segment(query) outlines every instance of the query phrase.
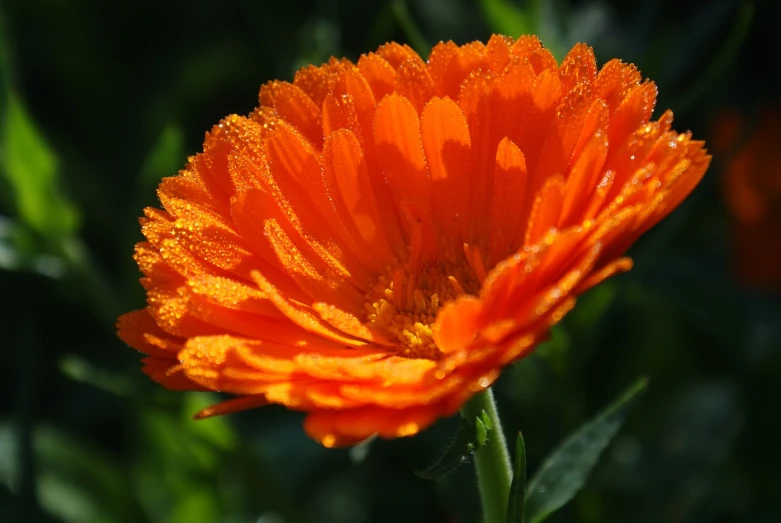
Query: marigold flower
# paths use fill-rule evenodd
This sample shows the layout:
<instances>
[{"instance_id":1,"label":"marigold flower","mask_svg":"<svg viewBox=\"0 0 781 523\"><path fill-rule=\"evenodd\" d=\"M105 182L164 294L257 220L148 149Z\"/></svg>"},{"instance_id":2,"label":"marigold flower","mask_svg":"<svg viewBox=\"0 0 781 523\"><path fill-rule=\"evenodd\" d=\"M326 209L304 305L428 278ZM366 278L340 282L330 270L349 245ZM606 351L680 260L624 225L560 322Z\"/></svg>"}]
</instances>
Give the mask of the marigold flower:
<instances>
[{"instance_id":1,"label":"marigold flower","mask_svg":"<svg viewBox=\"0 0 781 523\"><path fill-rule=\"evenodd\" d=\"M576 44L560 65L533 35L514 40L494 35L487 44L437 44L426 63L409 47L390 42L353 63L342 59L297 71L293 83L273 81L260 88L260 105L248 117L230 115L206 134L203 152L193 157L177 177L163 179L157 192L164 210L147 208L141 222L146 241L135 247L148 298L147 308L120 317L119 337L145 354L144 372L167 388L221 391L239 396L201 412L201 418L275 403L306 412L305 431L326 446L351 445L375 434L388 438L410 435L457 411L468 398L492 384L502 368L529 353L574 304L576 295L632 264L623 252L642 234L674 209L698 183L710 162L701 142L671 130L672 113L650 122L657 90L635 67L613 59L598 70L591 47Z\"/></svg>"},{"instance_id":2,"label":"marigold flower","mask_svg":"<svg viewBox=\"0 0 781 523\"><path fill-rule=\"evenodd\" d=\"M726 112L720 115L715 124L715 146L721 151L735 153L724 172L723 185L725 200L732 217L732 240L737 274L741 281L749 285L777 290L781 289L781 235L781 151L778 147L781 137L781 107L769 106L762 111L757 126L748 133L744 144L741 138L747 123L738 113Z\"/></svg>"}]
</instances>

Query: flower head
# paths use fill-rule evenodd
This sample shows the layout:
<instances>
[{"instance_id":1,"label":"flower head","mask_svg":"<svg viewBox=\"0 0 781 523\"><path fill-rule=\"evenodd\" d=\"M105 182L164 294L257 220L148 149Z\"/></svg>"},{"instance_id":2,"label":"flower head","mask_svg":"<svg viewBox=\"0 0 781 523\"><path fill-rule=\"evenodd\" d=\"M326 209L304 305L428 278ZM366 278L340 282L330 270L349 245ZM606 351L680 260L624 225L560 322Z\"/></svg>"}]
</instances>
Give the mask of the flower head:
<instances>
[{"instance_id":1,"label":"flower head","mask_svg":"<svg viewBox=\"0 0 781 523\"><path fill-rule=\"evenodd\" d=\"M180 175L162 180L158 192L163 210L147 208L141 226L147 241L137 245L135 257L144 275L148 306L119 318L119 337L146 355L144 372L168 388L224 391L239 396L201 412L205 417L275 403L306 412L305 431L326 446L354 444L370 436L397 437L414 434L440 417L454 414L469 397L491 385L505 366L529 353L573 306L577 295L608 277L632 267L623 254L636 239L676 207L697 184L710 162L701 142L671 130L671 112L651 122L657 88L632 66L613 59L598 70L591 48L577 44L560 65L533 35L512 39L494 35L487 44L437 44L426 63L409 47L390 43L352 63L342 59L297 71L293 83L274 81L260 88L260 105L247 117L230 115L206 134L203 152L191 158Z\"/></svg>"}]
</instances>

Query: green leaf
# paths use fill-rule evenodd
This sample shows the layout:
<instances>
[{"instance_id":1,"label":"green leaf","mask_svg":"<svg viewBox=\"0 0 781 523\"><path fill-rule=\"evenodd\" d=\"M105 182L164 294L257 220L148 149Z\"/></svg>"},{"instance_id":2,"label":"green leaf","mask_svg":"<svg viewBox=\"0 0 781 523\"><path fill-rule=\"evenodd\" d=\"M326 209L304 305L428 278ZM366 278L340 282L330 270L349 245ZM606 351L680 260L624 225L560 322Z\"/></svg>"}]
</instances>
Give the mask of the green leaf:
<instances>
[{"instance_id":1,"label":"green leaf","mask_svg":"<svg viewBox=\"0 0 781 523\"><path fill-rule=\"evenodd\" d=\"M523 523L524 519L524 506L526 491L526 453L525 444L522 433L519 431L516 441L516 448L514 462L514 468L513 479L511 484L506 522L509 523Z\"/></svg>"},{"instance_id":2,"label":"green leaf","mask_svg":"<svg viewBox=\"0 0 781 523\"><path fill-rule=\"evenodd\" d=\"M602 453L623 424L631 407L635 404L647 386L647 379L641 379L631 386L594 418L575 432L557 449L548 457L530 483L526 499L525 520L529 523L541 522L573 498L583 485Z\"/></svg>"},{"instance_id":3,"label":"green leaf","mask_svg":"<svg viewBox=\"0 0 781 523\"><path fill-rule=\"evenodd\" d=\"M14 204L20 220L34 230L48 237L63 236L76 230L79 219L76 209L60 190L59 183L59 167L57 158L46 143L21 102L14 92L10 91L7 98L6 110L3 116L0 155L0 171L10 187Z\"/></svg>"}]
</instances>

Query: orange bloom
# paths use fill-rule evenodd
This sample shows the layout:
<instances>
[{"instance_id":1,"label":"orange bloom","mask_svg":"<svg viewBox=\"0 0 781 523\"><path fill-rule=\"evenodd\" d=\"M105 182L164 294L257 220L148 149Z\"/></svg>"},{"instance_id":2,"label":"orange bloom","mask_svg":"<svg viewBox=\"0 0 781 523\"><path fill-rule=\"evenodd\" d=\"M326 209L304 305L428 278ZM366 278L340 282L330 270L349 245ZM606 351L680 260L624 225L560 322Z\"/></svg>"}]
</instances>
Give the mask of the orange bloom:
<instances>
[{"instance_id":1,"label":"orange bloom","mask_svg":"<svg viewBox=\"0 0 781 523\"><path fill-rule=\"evenodd\" d=\"M723 181L725 200L733 217L732 230L736 268L739 278L747 284L781 291L781 150L778 145L781 141L781 108L769 107L763 111L756 128L752 130L747 140L737 151L725 170ZM740 135L746 122L737 113L725 113L717 120L715 141L718 149L728 152L742 141Z\"/></svg>"},{"instance_id":2,"label":"orange bloom","mask_svg":"<svg viewBox=\"0 0 781 523\"><path fill-rule=\"evenodd\" d=\"M326 446L351 445L375 434L388 438L413 435L440 417L454 414L471 396L492 384L502 368L529 353L574 304L576 296L609 276L631 268L631 260L621 256L636 239L675 208L697 184L710 162L701 142L671 131L672 113L650 122L657 88L634 67L613 59L598 71L591 48L577 44L560 65L533 35L514 40L496 35L486 44L437 44L426 63L407 46L389 43L353 62L333 59L326 65L298 70L292 83L273 81L260 88L260 106L247 117L230 115L206 135L203 152L191 158L180 175L162 180L158 193L164 210L146 209L141 224L147 241L137 244L135 258L143 272L149 305L119 318L119 337L146 355L144 372L168 388L223 391L239 396L199 413L203 417L275 403L306 412L305 431Z\"/></svg>"}]
</instances>

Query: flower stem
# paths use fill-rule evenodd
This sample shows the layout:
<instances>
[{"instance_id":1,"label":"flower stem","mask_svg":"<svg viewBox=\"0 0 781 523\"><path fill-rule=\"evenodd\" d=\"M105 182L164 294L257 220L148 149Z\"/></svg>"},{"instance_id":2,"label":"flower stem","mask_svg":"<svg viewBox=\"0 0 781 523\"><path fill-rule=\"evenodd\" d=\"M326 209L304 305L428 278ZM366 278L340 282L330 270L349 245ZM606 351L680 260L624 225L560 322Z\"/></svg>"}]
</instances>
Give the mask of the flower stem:
<instances>
[{"instance_id":1,"label":"flower stem","mask_svg":"<svg viewBox=\"0 0 781 523\"><path fill-rule=\"evenodd\" d=\"M512 468L506 442L491 388L489 388L470 399L462 408L462 416L471 421L480 416L485 411L492 426L485 444L475 452L475 461L483 512L483 523L504 523L506 516L508 500L512 478Z\"/></svg>"}]
</instances>

